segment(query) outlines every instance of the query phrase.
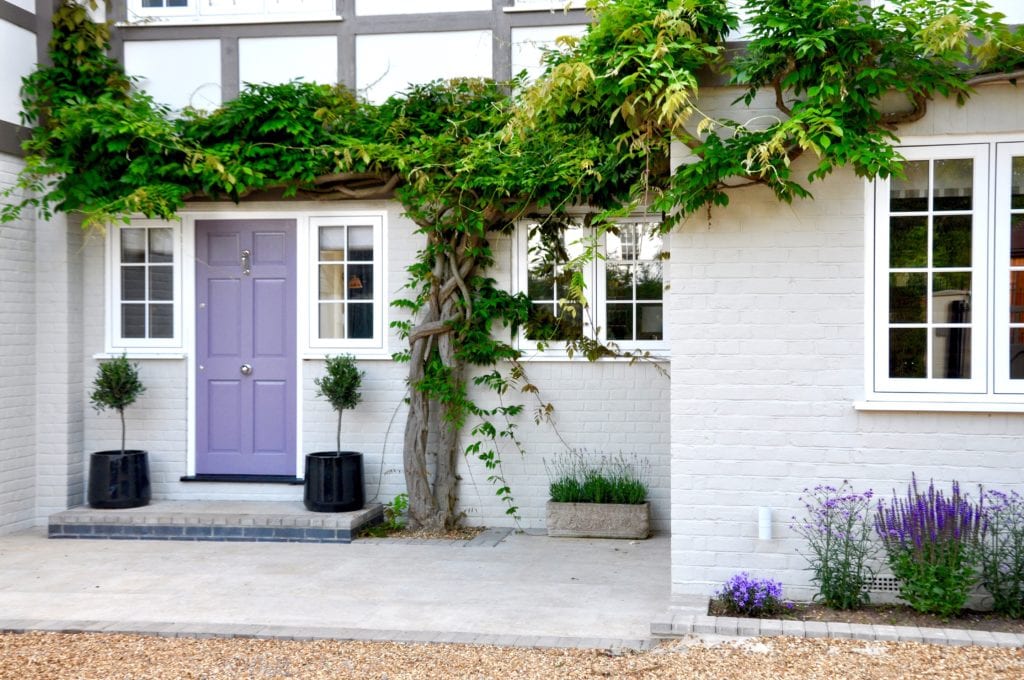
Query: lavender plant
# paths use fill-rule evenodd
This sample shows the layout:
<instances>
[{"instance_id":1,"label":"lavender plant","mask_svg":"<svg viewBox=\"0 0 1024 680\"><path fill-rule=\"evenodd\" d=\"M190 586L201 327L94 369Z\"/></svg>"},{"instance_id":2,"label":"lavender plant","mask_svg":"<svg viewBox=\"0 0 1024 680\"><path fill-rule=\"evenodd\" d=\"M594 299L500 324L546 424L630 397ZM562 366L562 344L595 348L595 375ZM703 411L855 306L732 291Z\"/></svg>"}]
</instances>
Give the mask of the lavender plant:
<instances>
[{"instance_id":1,"label":"lavender plant","mask_svg":"<svg viewBox=\"0 0 1024 680\"><path fill-rule=\"evenodd\" d=\"M826 485L816 486L801 497L806 513L800 518L795 517L791 528L807 541L809 551L805 556L819 589L814 599L832 608L843 610L859 608L869 601L867 587L875 573L873 563L880 547L873 540L871 514L873 492L855 493L845 479L838 488Z\"/></svg>"},{"instance_id":2,"label":"lavender plant","mask_svg":"<svg viewBox=\"0 0 1024 680\"><path fill-rule=\"evenodd\" d=\"M746 572L740 572L729 579L713 597L720 607L730 614L755 617L763 617L776 615L787 608L787 604L782 598L782 584L769 578L753 578Z\"/></svg>"},{"instance_id":3,"label":"lavender plant","mask_svg":"<svg viewBox=\"0 0 1024 680\"><path fill-rule=\"evenodd\" d=\"M984 539L981 545L981 565L982 583L991 596L993 610L1017 618L1024 618L1024 499L1015 490L1009 494L999 491L990 490L983 493L983 516L987 526Z\"/></svg>"},{"instance_id":4,"label":"lavender plant","mask_svg":"<svg viewBox=\"0 0 1024 680\"><path fill-rule=\"evenodd\" d=\"M924 493L920 492L914 476L905 498L893 497L888 504L879 499L875 520L876 531L881 538L890 567L900 583L900 597L917 611L948 617L957 613L964 607L970 590L975 582L984 528L983 504L975 504L960 492L959 484L954 480L951 494L948 498L931 483Z\"/></svg>"}]
</instances>

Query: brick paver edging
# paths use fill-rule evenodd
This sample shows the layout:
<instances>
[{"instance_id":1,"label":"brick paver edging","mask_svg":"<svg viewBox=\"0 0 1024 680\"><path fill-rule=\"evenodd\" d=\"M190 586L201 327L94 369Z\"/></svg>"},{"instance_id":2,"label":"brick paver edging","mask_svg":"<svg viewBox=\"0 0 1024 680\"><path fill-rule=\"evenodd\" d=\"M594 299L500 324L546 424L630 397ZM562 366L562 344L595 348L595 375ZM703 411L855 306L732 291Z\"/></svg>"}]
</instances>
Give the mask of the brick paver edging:
<instances>
[{"instance_id":1,"label":"brick paver edging","mask_svg":"<svg viewBox=\"0 0 1024 680\"><path fill-rule=\"evenodd\" d=\"M388 630L228 624L201 624L145 622L55 621L29 620L0 620L0 634L19 634L33 632L129 634L150 636L207 639L212 638L245 638L308 641L321 640L456 644L535 648L570 648L607 650L614 654L626 650L649 650L657 643L653 638L637 639L593 638L455 632Z\"/></svg>"},{"instance_id":2,"label":"brick paver edging","mask_svg":"<svg viewBox=\"0 0 1024 680\"><path fill-rule=\"evenodd\" d=\"M683 613L672 614L671 621L657 621L651 624L651 634L658 637L711 634L749 637L785 635L797 637L851 639L874 641L902 641L946 645L971 645L1013 648L1024 647L1024 634L944 628L866 624L711 616Z\"/></svg>"}]
</instances>

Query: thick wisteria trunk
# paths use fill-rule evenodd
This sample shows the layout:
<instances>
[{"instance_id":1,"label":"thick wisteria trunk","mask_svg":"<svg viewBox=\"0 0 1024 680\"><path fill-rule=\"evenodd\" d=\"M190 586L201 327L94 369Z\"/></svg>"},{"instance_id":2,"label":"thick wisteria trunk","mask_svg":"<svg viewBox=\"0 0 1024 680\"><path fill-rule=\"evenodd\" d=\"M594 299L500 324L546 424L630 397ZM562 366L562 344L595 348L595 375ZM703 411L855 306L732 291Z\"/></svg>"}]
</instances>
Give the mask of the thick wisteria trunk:
<instances>
[{"instance_id":1,"label":"thick wisteria trunk","mask_svg":"<svg viewBox=\"0 0 1024 680\"><path fill-rule=\"evenodd\" d=\"M465 369L455 357L454 339L449 323L461 318L466 311L465 301L469 294L466 282L472 275L475 265L474 258L466 253L471 238L461 236L449 256L440 256L435 259L431 280L429 302L424 306L423 317L410 333L410 365L409 369L410 399L404 439L403 463L409 501L409 527L415 529L441 530L453 526L457 520L455 512L457 479L456 468L459 452L459 431L451 426L446 404L434 401L416 387L425 377L428 364L437 360L448 370L452 384L461 384ZM427 457L434 454L433 476ZM430 239L440 238L432 232Z\"/></svg>"}]
</instances>

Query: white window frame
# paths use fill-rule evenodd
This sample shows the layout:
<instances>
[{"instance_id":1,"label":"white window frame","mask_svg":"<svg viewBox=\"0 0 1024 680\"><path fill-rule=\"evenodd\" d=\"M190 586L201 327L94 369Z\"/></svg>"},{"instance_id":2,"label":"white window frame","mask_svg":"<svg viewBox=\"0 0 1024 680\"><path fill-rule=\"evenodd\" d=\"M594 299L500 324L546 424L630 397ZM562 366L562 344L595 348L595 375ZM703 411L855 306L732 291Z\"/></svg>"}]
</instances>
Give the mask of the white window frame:
<instances>
[{"instance_id":1,"label":"white window frame","mask_svg":"<svg viewBox=\"0 0 1024 680\"><path fill-rule=\"evenodd\" d=\"M931 410L977 412L1024 412L1024 380L1009 380L1009 354L1010 208L1011 158L1024 156L1024 143L1019 135L1014 137L984 136L937 140L933 138L906 139L898 151L909 160L937 160L955 158L974 158L974 228L972 252L972 377L968 379L896 379L888 377L888 207L890 180L880 179L866 185L866 279L868 286L865 311L868 330L865 357L866 400L854 405L860 410Z\"/></svg>"},{"instance_id":2,"label":"white window frame","mask_svg":"<svg viewBox=\"0 0 1024 680\"><path fill-rule=\"evenodd\" d=\"M248 0L239 6L223 1L214 4L198 0L187 0L186 7L143 7L143 0L127 0L128 23L132 23L137 19L166 19L186 21L213 22L222 21L226 18L239 18L245 22L256 21L279 21L294 18L304 20L337 19L335 0Z\"/></svg>"},{"instance_id":3,"label":"white window frame","mask_svg":"<svg viewBox=\"0 0 1024 680\"><path fill-rule=\"evenodd\" d=\"M663 295L660 301L663 307L662 339L654 341L637 341L611 340L607 339L606 286L606 247L603 241L597 245L597 255L584 266L583 275L587 304L583 311L583 335L604 344L612 344L624 353L648 352L657 356L668 356L670 345L668 317L667 280L667 268L663 266ZM514 259L516 290L528 296L529 256L529 226L539 220L523 220L517 226L514 244ZM519 349L529 352L543 353L555 357L565 357L567 350L565 341L552 341L540 342L527 338L525 328L520 328L517 340ZM618 220L623 224L659 224L664 220L658 215L637 215ZM662 235L662 251L667 254L670 248L669 233Z\"/></svg>"},{"instance_id":4,"label":"white window frame","mask_svg":"<svg viewBox=\"0 0 1024 680\"><path fill-rule=\"evenodd\" d=\"M386 212L361 212L357 213L316 214L309 216L305 230L305 255L303 264L308 272L303 280L307 282L304 292L300 293L299 308L305 310L305 321L302 334L305 338L304 353L323 357L333 351L353 352L358 356L367 353L382 353L386 351L386 334L388 314L385 290L387 285L386 258ZM324 227L341 226L367 226L373 226L373 261L375 284L372 304L374 311L372 338L347 339L319 338L319 230Z\"/></svg>"},{"instance_id":5,"label":"white window frame","mask_svg":"<svg viewBox=\"0 0 1024 680\"><path fill-rule=\"evenodd\" d=\"M105 279L105 338L106 352L110 354L132 353L181 355L184 345L183 288L183 230L181 221L170 222L146 219L134 219L130 225L113 225L107 228L106 238ZM126 338L122 336L121 319L121 230L138 228L170 228L173 240L173 253L172 296L174 334L169 338Z\"/></svg>"}]
</instances>

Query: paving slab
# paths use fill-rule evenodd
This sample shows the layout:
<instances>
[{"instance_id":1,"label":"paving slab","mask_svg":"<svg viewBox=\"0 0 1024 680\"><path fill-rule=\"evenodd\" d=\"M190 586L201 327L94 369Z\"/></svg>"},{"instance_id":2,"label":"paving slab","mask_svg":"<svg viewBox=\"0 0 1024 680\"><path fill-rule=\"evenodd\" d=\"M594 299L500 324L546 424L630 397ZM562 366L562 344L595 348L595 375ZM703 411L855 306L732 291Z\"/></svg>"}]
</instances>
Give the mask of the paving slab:
<instances>
[{"instance_id":1,"label":"paving slab","mask_svg":"<svg viewBox=\"0 0 1024 680\"><path fill-rule=\"evenodd\" d=\"M607 539L562 539L524 533L491 534L487 543L470 549L461 541L428 545L362 540L349 544L177 541L49 540L44 529L0 537L0 629L60 628L95 623L97 629L168 635L267 635L302 638L331 637L330 631L356 632L361 637L431 632L431 641L445 634L487 635L490 645L503 638L558 639L591 647L604 639L617 643L649 639L651 622L664 615L669 596L669 537L658 535L642 542Z\"/></svg>"}]
</instances>

